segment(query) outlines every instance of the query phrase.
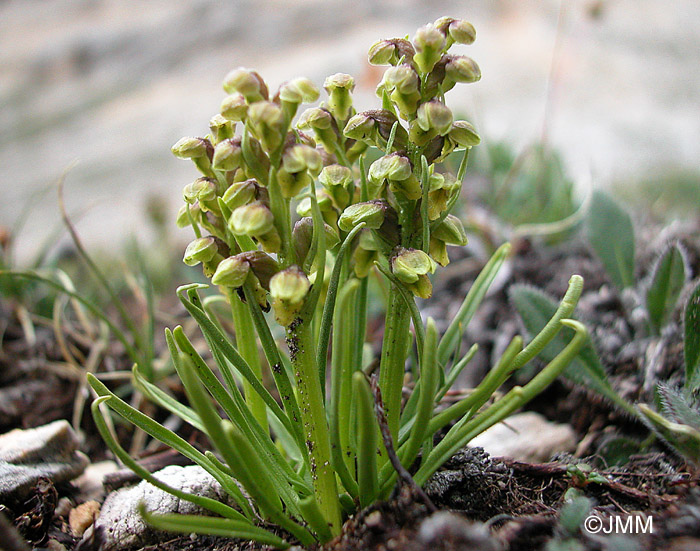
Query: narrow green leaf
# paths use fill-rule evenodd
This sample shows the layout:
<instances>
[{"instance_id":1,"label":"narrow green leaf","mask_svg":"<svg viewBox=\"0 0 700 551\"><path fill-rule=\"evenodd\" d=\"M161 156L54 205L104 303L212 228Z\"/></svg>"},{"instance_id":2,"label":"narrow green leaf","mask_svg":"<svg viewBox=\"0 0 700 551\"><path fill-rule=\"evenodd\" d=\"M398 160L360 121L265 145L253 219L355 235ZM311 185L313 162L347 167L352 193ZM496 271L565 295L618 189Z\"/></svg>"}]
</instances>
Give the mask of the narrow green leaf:
<instances>
[{"instance_id":1,"label":"narrow green leaf","mask_svg":"<svg viewBox=\"0 0 700 551\"><path fill-rule=\"evenodd\" d=\"M357 429L357 440L358 444L357 457L358 480L360 503L364 507L370 504L376 499L379 489L377 474L378 429L374 415L374 403L372 393L364 374L360 371L355 371L352 382L354 397L356 401Z\"/></svg>"},{"instance_id":2,"label":"narrow green leaf","mask_svg":"<svg viewBox=\"0 0 700 551\"><path fill-rule=\"evenodd\" d=\"M609 383L606 372L601 364L592 342L588 339L578 355L564 372L563 376L575 383L589 388L630 414L636 416L636 412L632 406L619 396ZM509 291L511 301L517 310L522 319L526 329L530 335L537 335L557 311L557 305L556 301L540 290L524 285L512 285ZM540 357L545 361L551 361L566 344L565 338L561 335L557 335L552 340L540 353Z\"/></svg>"},{"instance_id":3,"label":"narrow green leaf","mask_svg":"<svg viewBox=\"0 0 700 551\"><path fill-rule=\"evenodd\" d=\"M283 539L261 528L248 524L228 519L204 516L172 514L154 514L147 512L143 504L140 504L139 511L146 523L160 530L187 534L194 533L228 537L254 541L280 549L287 549L290 545Z\"/></svg>"},{"instance_id":4,"label":"narrow green leaf","mask_svg":"<svg viewBox=\"0 0 700 551\"><path fill-rule=\"evenodd\" d=\"M169 447L172 448L199 465L212 475L233 498L249 518L253 518L253 513L249 503L243 496L238 487L227 474L223 473L200 452L182 438L141 412L132 407L112 393L107 387L89 372L86 379L98 396L105 396L111 398L108 402L109 407L126 420Z\"/></svg>"},{"instance_id":5,"label":"narrow green leaf","mask_svg":"<svg viewBox=\"0 0 700 551\"><path fill-rule=\"evenodd\" d=\"M587 233L590 244L603 264L613 283L620 289L634 285L635 242L633 225L630 216L609 196L601 191L595 191L592 196L587 222Z\"/></svg>"},{"instance_id":6,"label":"narrow green leaf","mask_svg":"<svg viewBox=\"0 0 700 551\"><path fill-rule=\"evenodd\" d=\"M684 316L684 327L685 339L684 344L686 389L692 393L695 394L700 387L700 284L698 284L693 291L687 303Z\"/></svg>"},{"instance_id":7,"label":"narrow green leaf","mask_svg":"<svg viewBox=\"0 0 700 551\"><path fill-rule=\"evenodd\" d=\"M456 348L461 337L462 331L468 324L487 292L489 287L508 256L511 248L510 244L505 243L497 250L482 270L470 289L461 306L439 343L438 348L438 361L440 365L445 366Z\"/></svg>"},{"instance_id":8,"label":"narrow green leaf","mask_svg":"<svg viewBox=\"0 0 700 551\"><path fill-rule=\"evenodd\" d=\"M685 263L678 245L673 245L666 250L659 259L654 269L651 285L647 291L646 298L647 309L652 327L657 335L663 326L667 323L676 305L685 281Z\"/></svg>"},{"instance_id":9,"label":"narrow green leaf","mask_svg":"<svg viewBox=\"0 0 700 551\"><path fill-rule=\"evenodd\" d=\"M101 396L93 401L91 408L92 414L97 428L108 447L122 463L140 477L158 488L183 500L189 501L206 509L230 519L240 522L243 526L251 526L251 522L238 511L218 501L206 497L188 493L173 487L161 481L131 458L129 454L121 447L108 428L106 421L100 409L100 405L111 400L111 396Z\"/></svg>"}]
</instances>

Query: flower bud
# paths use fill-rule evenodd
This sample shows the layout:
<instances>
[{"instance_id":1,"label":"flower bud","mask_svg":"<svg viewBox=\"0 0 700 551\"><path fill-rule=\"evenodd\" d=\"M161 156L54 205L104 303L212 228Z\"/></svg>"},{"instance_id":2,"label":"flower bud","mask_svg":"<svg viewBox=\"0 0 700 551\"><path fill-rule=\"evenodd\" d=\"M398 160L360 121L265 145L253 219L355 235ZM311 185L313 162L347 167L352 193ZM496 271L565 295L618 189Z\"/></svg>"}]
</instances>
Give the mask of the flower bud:
<instances>
[{"instance_id":1,"label":"flower bud","mask_svg":"<svg viewBox=\"0 0 700 551\"><path fill-rule=\"evenodd\" d=\"M406 39L395 38L381 40L372 45L368 54L368 60L371 65L385 65L389 64L394 65L398 64L402 58L406 61L411 61L415 53L413 45Z\"/></svg>"},{"instance_id":2,"label":"flower bud","mask_svg":"<svg viewBox=\"0 0 700 551\"><path fill-rule=\"evenodd\" d=\"M292 236L296 253L297 260L301 265L305 261L311 246L313 235L313 219L310 217L303 217L295 223ZM330 250L338 244L339 240L337 232L329 225L324 222L325 240L326 250Z\"/></svg>"},{"instance_id":3,"label":"flower bud","mask_svg":"<svg viewBox=\"0 0 700 551\"><path fill-rule=\"evenodd\" d=\"M249 179L244 181L232 183L224 193L222 197L223 202L233 211L238 208L254 201L258 193L258 186L256 181L252 179Z\"/></svg>"},{"instance_id":4,"label":"flower bud","mask_svg":"<svg viewBox=\"0 0 700 551\"><path fill-rule=\"evenodd\" d=\"M434 26L430 24L418 29L413 39L416 49L416 53L413 58L419 70L423 73L429 73L440 58L446 46L445 36Z\"/></svg>"},{"instance_id":5,"label":"flower bud","mask_svg":"<svg viewBox=\"0 0 700 551\"><path fill-rule=\"evenodd\" d=\"M210 210L201 203L207 203L210 207L212 202L216 202L218 191L218 183L213 179L204 177L200 177L193 182L187 185L183 190L183 197L186 202L192 204L199 201L204 210Z\"/></svg>"},{"instance_id":6,"label":"flower bud","mask_svg":"<svg viewBox=\"0 0 700 551\"><path fill-rule=\"evenodd\" d=\"M375 122L373 118L369 116L365 111L357 114L350 118L345 127L344 134L346 137L360 141L371 142L375 131Z\"/></svg>"},{"instance_id":7,"label":"flower bud","mask_svg":"<svg viewBox=\"0 0 700 551\"><path fill-rule=\"evenodd\" d=\"M232 71L225 77L223 85L224 90L229 94L233 94L237 92L244 96L248 103L252 103L267 100L269 96L266 84L262 78L257 72L243 68L237 68Z\"/></svg>"},{"instance_id":8,"label":"flower bud","mask_svg":"<svg viewBox=\"0 0 700 551\"><path fill-rule=\"evenodd\" d=\"M369 202L358 203L348 206L341 215L338 221L340 229L347 232L351 230L361 222L365 222L365 228L372 229L379 229L382 225L385 219L385 215L388 205L383 201L379 200L367 201Z\"/></svg>"},{"instance_id":9,"label":"flower bud","mask_svg":"<svg viewBox=\"0 0 700 551\"><path fill-rule=\"evenodd\" d=\"M341 73L337 73L326 78L324 84L324 88L327 92L329 96L328 106L331 112L339 121L343 121L347 120L351 113L352 107L352 99L351 94L354 89L355 85L353 77L347 74Z\"/></svg>"},{"instance_id":10,"label":"flower bud","mask_svg":"<svg viewBox=\"0 0 700 551\"><path fill-rule=\"evenodd\" d=\"M452 127L453 118L451 109L436 99L428 102L421 104L417 112L417 124L423 131L428 132L434 130L437 134L442 136L448 133Z\"/></svg>"},{"instance_id":11,"label":"flower bud","mask_svg":"<svg viewBox=\"0 0 700 551\"><path fill-rule=\"evenodd\" d=\"M308 78L299 77L281 85L279 91L279 97L281 101L295 104L315 102L319 97L319 90Z\"/></svg>"},{"instance_id":12,"label":"flower bud","mask_svg":"<svg viewBox=\"0 0 700 551\"><path fill-rule=\"evenodd\" d=\"M324 221L326 223L333 227L337 226L338 212L334 206L331 198L325 190L316 190L316 199ZM298 215L302 217L312 217L312 206L310 197L306 196L298 204L296 210Z\"/></svg>"},{"instance_id":13,"label":"flower bud","mask_svg":"<svg viewBox=\"0 0 700 551\"><path fill-rule=\"evenodd\" d=\"M432 286L426 274L434 272L437 266L434 260L422 250L414 249L399 248L391 259L391 265L392 273L402 282L417 296L424 298L429 298L432 293Z\"/></svg>"},{"instance_id":14,"label":"flower bud","mask_svg":"<svg viewBox=\"0 0 700 551\"><path fill-rule=\"evenodd\" d=\"M194 266L200 263L208 262L214 258L218 251L218 246L214 237L213 236L209 236L196 239L188 244L184 253L183 262L187 265Z\"/></svg>"},{"instance_id":15,"label":"flower bud","mask_svg":"<svg viewBox=\"0 0 700 551\"><path fill-rule=\"evenodd\" d=\"M179 210L176 219L176 224L178 228L184 228L191 225L192 221L197 222L200 220L201 214L201 209L197 203L193 204L188 203L182 206Z\"/></svg>"},{"instance_id":16,"label":"flower bud","mask_svg":"<svg viewBox=\"0 0 700 551\"><path fill-rule=\"evenodd\" d=\"M271 278L279 271L279 266L276 260L264 252L257 250L241 252L238 256L248 262L254 275L255 275L258 281L263 288L269 290L270 282Z\"/></svg>"},{"instance_id":17,"label":"flower bud","mask_svg":"<svg viewBox=\"0 0 700 551\"><path fill-rule=\"evenodd\" d=\"M223 259L218 265L212 277L212 283L216 285L237 288L242 286L246 280L250 269L250 264L238 255Z\"/></svg>"},{"instance_id":18,"label":"flower bud","mask_svg":"<svg viewBox=\"0 0 700 551\"><path fill-rule=\"evenodd\" d=\"M408 64L404 64L396 67L391 67L385 71L383 78L377 88L377 94L380 98L385 90L388 93L392 101L396 103L402 115L407 116L415 113L421 96L419 89L420 80L418 75L412 67Z\"/></svg>"},{"instance_id":19,"label":"flower bud","mask_svg":"<svg viewBox=\"0 0 700 551\"><path fill-rule=\"evenodd\" d=\"M307 145L297 144L290 148L286 149L283 155L282 161L284 169L290 173L296 173L308 170L314 176L318 175L322 167L322 159L320 153L315 149Z\"/></svg>"},{"instance_id":20,"label":"flower bud","mask_svg":"<svg viewBox=\"0 0 700 551\"><path fill-rule=\"evenodd\" d=\"M246 117L248 109L248 105L244 96L239 93L235 93L228 96L222 101L220 109L221 115L225 118L232 121L244 121Z\"/></svg>"},{"instance_id":21,"label":"flower bud","mask_svg":"<svg viewBox=\"0 0 700 551\"><path fill-rule=\"evenodd\" d=\"M217 170L232 171L241 167L243 160L240 138L222 140L215 146L212 161L213 168Z\"/></svg>"},{"instance_id":22,"label":"flower bud","mask_svg":"<svg viewBox=\"0 0 700 551\"><path fill-rule=\"evenodd\" d=\"M235 234L255 237L266 234L274 228L272 211L259 201L255 201L246 205L240 206L233 211L228 222L229 229Z\"/></svg>"},{"instance_id":23,"label":"flower bud","mask_svg":"<svg viewBox=\"0 0 700 551\"><path fill-rule=\"evenodd\" d=\"M311 108L304 111L301 115L297 123L297 128L305 130L308 129L313 129L316 138L323 146L328 153L334 154L336 145L338 144L338 130L337 125L333 117L329 111L323 108Z\"/></svg>"},{"instance_id":24,"label":"flower bud","mask_svg":"<svg viewBox=\"0 0 700 551\"><path fill-rule=\"evenodd\" d=\"M431 233L432 236L450 245L465 246L468 241L464 227L460 219L452 214L448 214L441 224L434 229Z\"/></svg>"},{"instance_id":25,"label":"flower bud","mask_svg":"<svg viewBox=\"0 0 700 551\"><path fill-rule=\"evenodd\" d=\"M412 249L400 248L391 260L392 273L401 281L405 283L411 283L416 282L419 276L434 272L436 268L436 264L430 256L423 251L418 249Z\"/></svg>"},{"instance_id":26,"label":"flower bud","mask_svg":"<svg viewBox=\"0 0 700 551\"><path fill-rule=\"evenodd\" d=\"M285 119L283 111L277 104L266 101L261 101L250 105L248 112L248 120L253 131L260 141L264 150L268 152L274 151L282 142L284 138L284 129Z\"/></svg>"},{"instance_id":27,"label":"flower bud","mask_svg":"<svg viewBox=\"0 0 700 551\"><path fill-rule=\"evenodd\" d=\"M207 157L212 149L211 143L206 138L190 137L183 137L174 144L171 149L172 153L177 157L183 159L194 159L202 157Z\"/></svg>"},{"instance_id":28,"label":"flower bud","mask_svg":"<svg viewBox=\"0 0 700 551\"><path fill-rule=\"evenodd\" d=\"M480 144L480 137L472 125L466 121L455 121L448 135L448 139L454 143L457 146L461 148L471 147Z\"/></svg>"},{"instance_id":29,"label":"flower bud","mask_svg":"<svg viewBox=\"0 0 700 551\"><path fill-rule=\"evenodd\" d=\"M209 126L211 132L214 139L217 144L223 140L228 139L232 137L235 129L232 123L220 114L218 114L210 119Z\"/></svg>"},{"instance_id":30,"label":"flower bud","mask_svg":"<svg viewBox=\"0 0 700 551\"><path fill-rule=\"evenodd\" d=\"M446 78L453 82L466 83L471 83L480 80L481 76L480 68L474 60L466 56L448 56L448 60L445 66Z\"/></svg>"},{"instance_id":31,"label":"flower bud","mask_svg":"<svg viewBox=\"0 0 700 551\"><path fill-rule=\"evenodd\" d=\"M272 277L270 281L270 294L272 298L272 304L276 318L280 324L287 326L293 321L302 307L311 285L305 273L298 266L294 265L286 269L279 272Z\"/></svg>"},{"instance_id":32,"label":"flower bud","mask_svg":"<svg viewBox=\"0 0 700 551\"><path fill-rule=\"evenodd\" d=\"M360 113L350 118L344 130L344 135L349 138L364 142L370 145L373 145L381 149L385 149L388 144L387 141L390 136L392 128L398 119L391 111L385 110L369 110ZM408 135L404 127L399 124L394 139L394 149L396 150L405 148L408 141Z\"/></svg>"},{"instance_id":33,"label":"flower bud","mask_svg":"<svg viewBox=\"0 0 700 551\"><path fill-rule=\"evenodd\" d=\"M320 181L333 200L335 204L338 208L344 208L351 199L351 195L354 190L354 183L351 170L348 168L337 164L333 164L323 168L319 176Z\"/></svg>"},{"instance_id":34,"label":"flower bud","mask_svg":"<svg viewBox=\"0 0 700 551\"><path fill-rule=\"evenodd\" d=\"M447 47L455 43L468 45L474 43L476 36L476 31L472 24L465 20L448 17L442 17L435 21L434 26L446 36L447 40Z\"/></svg>"}]
</instances>

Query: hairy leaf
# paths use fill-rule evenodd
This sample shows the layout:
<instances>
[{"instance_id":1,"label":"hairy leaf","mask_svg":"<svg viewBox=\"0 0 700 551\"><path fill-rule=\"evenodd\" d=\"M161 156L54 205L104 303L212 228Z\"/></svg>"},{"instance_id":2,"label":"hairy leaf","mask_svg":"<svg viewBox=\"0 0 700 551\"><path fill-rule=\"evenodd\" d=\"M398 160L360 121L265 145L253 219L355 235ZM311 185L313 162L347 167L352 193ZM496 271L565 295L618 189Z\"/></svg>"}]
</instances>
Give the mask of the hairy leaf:
<instances>
[{"instance_id":1,"label":"hairy leaf","mask_svg":"<svg viewBox=\"0 0 700 551\"><path fill-rule=\"evenodd\" d=\"M589 241L596 254L602 262L613 283L619 288L630 287L634 282L634 269L635 251L634 232L631 218L611 197L600 191L595 191L592 197L587 223L587 233Z\"/></svg>"},{"instance_id":2,"label":"hairy leaf","mask_svg":"<svg viewBox=\"0 0 700 551\"><path fill-rule=\"evenodd\" d=\"M662 328L667 322L675 307L684 284L686 271L685 264L681 251L677 245L673 245L666 250L659 259L654 269L651 285L647 291L646 298L647 309L653 330L658 334Z\"/></svg>"},{"instance_id":3,"label":"hairy leaf","mask_svg":"<svg viewBox=\"0 0 700 551\"><path fill-rule=\"evenodd\" d=\"M700 387L700 284L696 286L689 299L686 306L684 318L684 326L685 336L684 347L686 378L686 389L694 394Z\"/></svg>"}]
</instances>

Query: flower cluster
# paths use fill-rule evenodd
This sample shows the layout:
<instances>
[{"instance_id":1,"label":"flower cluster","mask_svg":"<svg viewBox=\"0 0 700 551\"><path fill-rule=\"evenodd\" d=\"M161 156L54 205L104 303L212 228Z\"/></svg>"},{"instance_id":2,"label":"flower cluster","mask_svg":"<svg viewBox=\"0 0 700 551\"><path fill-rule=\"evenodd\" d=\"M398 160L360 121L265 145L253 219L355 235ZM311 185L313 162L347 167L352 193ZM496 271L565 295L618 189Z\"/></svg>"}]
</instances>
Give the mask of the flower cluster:
<instances>
[{"instance_id":1,"label":"flower cluster","mask_svg":"<svg viewBox=\"0 0 700 551\"><path fill-rule=\"evenodd\" d=\"M438 172L434 166L454 151L468 149L480 141L470 122L455 120L443 97L458 82L475 82L481 77L478 65L468 57L447 53L453 43L470 44L475 40L474 27L464 20L442 18L418 30L412 43L405 39L380 40L371 47L368 58L371 64L390 65L376 89L383 108L357 113L353 106L354 78L342 72L328 77L323 86L328 98L318 106L304 110L293 125L301 104L317 101L321 91L310 81L301 77L283 84L273 96L259 73L239 67L224 78L225 96L220 112L211 119L209 136L181 139L171 148L177 157L191 159L202 175L182 191L185 202L177 218L180 226L192 225L199 237L189 245L184 259L187 264L201 263L214 284L236 288L249 280L266 308L269 294L279 321L288 326L302 306L320 265L310 255L314 238L313 212L317 208L322 218L325 248L333 254L346 235L359 224L365 224L352 254L352 269L357 277L365 277L375 262L386 262L391 272L417 296L427 298L433 292L428 274L449 261L445 245L465 245L466 236L459 219L448 213L460 194L461 183L455 176ZM371 146L384 153L365 172L356 165ZM294 222L289 207L294 205L298 219Z\"/></svg>"}]
</instances>

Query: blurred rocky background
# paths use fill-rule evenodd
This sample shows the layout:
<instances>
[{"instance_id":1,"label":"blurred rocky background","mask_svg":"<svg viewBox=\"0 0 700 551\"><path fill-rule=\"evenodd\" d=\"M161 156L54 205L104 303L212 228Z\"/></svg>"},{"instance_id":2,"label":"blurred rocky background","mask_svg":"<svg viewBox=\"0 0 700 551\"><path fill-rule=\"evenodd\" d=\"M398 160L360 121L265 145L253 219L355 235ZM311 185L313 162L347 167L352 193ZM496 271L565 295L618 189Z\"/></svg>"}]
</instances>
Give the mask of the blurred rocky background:
<instances>
[{"instance_id":1,"label":"blurred rocky background","mask_svg":"<svg viewBox=\"0 0 700 551\"><path fill-rule=\"evenodd\" d=\"M224 94L219 83L229 70L242 65L257 69L273 88L293 76L307 76L321 86L326 75L343 71L356 75L358 108L376 107L373 90L382 73L366 63L367 48L377 39L404 35L444 14L472 20L478 33L476 44L463 50L483 68L481 83L457 88L447 96L452 109L473 120L485 140L505 140L520 148L543 137L562 153L571 174L578 181L602 187L624 179L658 177L660 186L667 168L700 170L700 3L696 0L568 0L472 0L468 1L332 0L147 0L3 0L0 9L0 225L10 227L26 212L28 202L35 203L17 240L19 257L28 258L60 223L54 183L66 173L66 202L85 243L116 246L129 234L145 232L144 209L150 198L159 197L173 214L179 205L182 186L195 177L191 164L173 158L169 147L183 135L203 135Z\"/></svg>"}]
</instances>

